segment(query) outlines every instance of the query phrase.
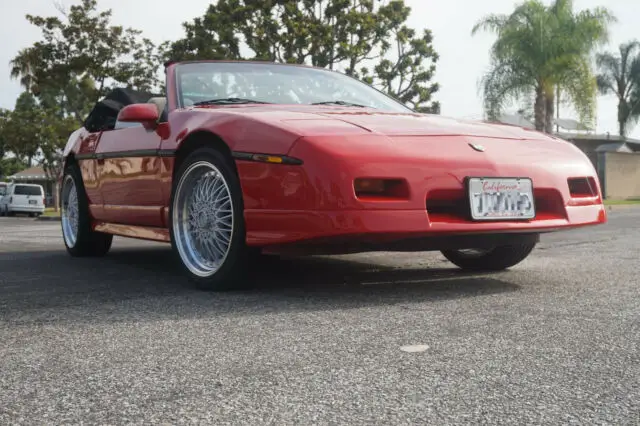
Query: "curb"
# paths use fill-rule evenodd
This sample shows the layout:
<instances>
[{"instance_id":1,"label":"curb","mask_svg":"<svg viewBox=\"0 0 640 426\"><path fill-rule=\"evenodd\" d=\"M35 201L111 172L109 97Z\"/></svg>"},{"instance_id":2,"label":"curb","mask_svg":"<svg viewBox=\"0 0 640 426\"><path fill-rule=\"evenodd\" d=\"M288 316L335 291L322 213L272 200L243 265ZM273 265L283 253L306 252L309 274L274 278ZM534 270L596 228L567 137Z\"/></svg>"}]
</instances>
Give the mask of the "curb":
<instances>
[{"instance_id":1,"label":"curb","mask_svg":"<svg viewBox=\"0 0 640 426\"><path fill-rule=\"evenodd\" d=\"M606 206L607 210L610 211L624 210L633 209L640 209L640 204L619 204L617 205L610 205Z\"/></svg>"},{"instance_id":2,"label":"curb","mask_svg":"<svg viewBox=\"0 0 640 426\"><path fill-rule=\"evenodd\" d=\"M61 221L60 216L40 216L35 220L44 221Z\"/></svg>"}]
</instances>

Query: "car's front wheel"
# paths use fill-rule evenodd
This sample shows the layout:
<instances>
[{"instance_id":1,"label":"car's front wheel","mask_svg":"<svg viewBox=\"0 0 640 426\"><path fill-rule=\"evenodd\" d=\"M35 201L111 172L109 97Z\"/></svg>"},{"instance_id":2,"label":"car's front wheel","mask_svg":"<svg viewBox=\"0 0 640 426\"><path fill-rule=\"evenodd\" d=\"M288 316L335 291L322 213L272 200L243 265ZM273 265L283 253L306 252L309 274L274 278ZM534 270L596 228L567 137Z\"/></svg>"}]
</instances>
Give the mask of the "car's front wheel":
<instances>
[{"instance_id":1,"label":"car's front wheel","mask_svg":"<svg viewBox=\"0 0 640 426\"><path fill-rule=\"evenodd\" d=\"M79 169L75 164L71 164L65 169L61 191L61 222L63 238L68 253L75 257L105 256L111 248L113 235L97 232L92 229L89 208L89 202L86 195Z\"/></svg>"},{"instance_id":2,"label":"car's front wheel","mask_svg":"<svg viewBox=\"0 0 640 426\"><path fill-rule=\"evenodd\" d=\"M441 251L445 258L462 269L476 271L497 271L507 269L516 265L526 259L535 247L537 243L523 243L513 245L497 246L490 249L467 249L445 250Z\"/></svg>"},{"instance_id":3,"label":"car's front wheel","mask_svg":"<svg viewBox=\"0 0 640 426\"><path fill-rule=\"evenodd\" d=\"M240 288L244 283L244 273L248 268L247 262L251 252L245 243L245 231L242 196L240 182L230 163L223 154L211 148L205 147L193 151L181 164L175 175L172 191L170 210L170 228L172 248L179 258L184 269L198 288L206 290L227 290Z\"/></svg>"}]
</instances>

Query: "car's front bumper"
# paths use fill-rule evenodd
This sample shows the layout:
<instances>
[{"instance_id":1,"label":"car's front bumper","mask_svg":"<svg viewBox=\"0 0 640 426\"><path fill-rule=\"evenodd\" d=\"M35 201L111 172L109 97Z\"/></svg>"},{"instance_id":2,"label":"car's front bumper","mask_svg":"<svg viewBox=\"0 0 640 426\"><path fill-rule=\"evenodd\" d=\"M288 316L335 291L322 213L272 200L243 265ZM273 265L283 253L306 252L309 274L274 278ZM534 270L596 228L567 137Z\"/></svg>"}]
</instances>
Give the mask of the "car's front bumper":
<instances>
[{"instance_id":1,"label":"car's front bumper","mask_svg":"<svg viewBox=\"0 0 640 426\"><path fill-rule=\"evenodd\" d=\"M566 207L567 217L546 217L524 221L492 222L472 222L451 217L447 220L430 220L428 213L424 210L369 210L347 211L280 211L246 210L245 215L248 244L255 246L288 246L305 245L326 246L329 251L342 252L354 251L349 246L376 246L381 250L386 248L397 250L419 250L440 249L433 238L464 236L472 237L479 242L494 235L536 234L570 229L584 226L597 225L606 222L606 210L602 204ZM422 244L416 244L416 239L423 239Z\"/></svg>"},{"instance_id":2,"label":"car's front bumper","mask_svg":"<svg viewBox=\"0 0 640 426\"><path fill-rule=\"evenodd\" d=\"M242 185L248 243L257 246L310 243L322 244L326 241L397 241L407 238L431 238L437 235L528 233L532 234L605 223L606 216L596 173L590 161L575 147L566 142L504 141L462 137L438 138L369 136L349 138L306 138L297 142L287 155L305 161L300 165L266 164L238 161L237 165ZM469 177L519 177L532 179L536 215L534 219L484 222L473 221L470 216L469 190L465 185ZM383 196L360 196L355 189L355 180L364 178L403 181L401 191ZM576 179L588 183L590 191L573 190L568 182ZM482 142L487 152L477 152L468 146L468 141Z\"/></svg>"}]
</instances>

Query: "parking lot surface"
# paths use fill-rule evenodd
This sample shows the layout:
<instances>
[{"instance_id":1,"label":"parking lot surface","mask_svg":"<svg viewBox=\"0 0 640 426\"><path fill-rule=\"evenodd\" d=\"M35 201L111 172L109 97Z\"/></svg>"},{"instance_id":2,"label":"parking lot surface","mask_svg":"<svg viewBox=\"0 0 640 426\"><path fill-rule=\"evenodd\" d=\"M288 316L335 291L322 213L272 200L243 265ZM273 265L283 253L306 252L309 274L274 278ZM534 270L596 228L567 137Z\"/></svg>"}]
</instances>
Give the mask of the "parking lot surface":
<instances>
[{"instance_id":1,"label":"parking lot surface","mask_svg":"<svg viewBox=\"0 0 640 426\"><path fill-rule=\"evenodd\" d=\"M187 287L168 246L117 238L110 254L102 259L72 259L64 252L58 223L22 218L0 218L0 424L174 424L178 423L235 424L496 424L557 423L637 424L640 418L640 281L637 276L640 256L640 208L611 213L608 225L546 236L528 260L509 271L492 274L463 274L437 253L379 254L273 260L252 267L255 287L243 292L205 293Z\"/></svg>"}]
</instances>

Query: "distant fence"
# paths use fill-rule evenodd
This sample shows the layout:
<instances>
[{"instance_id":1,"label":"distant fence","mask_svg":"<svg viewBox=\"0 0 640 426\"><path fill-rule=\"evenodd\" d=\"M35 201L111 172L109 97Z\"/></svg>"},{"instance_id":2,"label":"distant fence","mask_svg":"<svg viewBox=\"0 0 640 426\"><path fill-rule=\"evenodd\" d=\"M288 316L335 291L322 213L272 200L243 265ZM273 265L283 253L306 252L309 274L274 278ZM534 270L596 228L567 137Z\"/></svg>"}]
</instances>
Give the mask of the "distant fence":
<instances>
[{"instance_id":1,"label":"distant fence","mask_svg":"<svg viewBox=\"0 0 640 426\"><path fill-rule=\"evenodd\" d=\"M598 172L605 198L610 199L640 199L640 153L603 152L598 154Z\"/></svg>"}]
</instances>

